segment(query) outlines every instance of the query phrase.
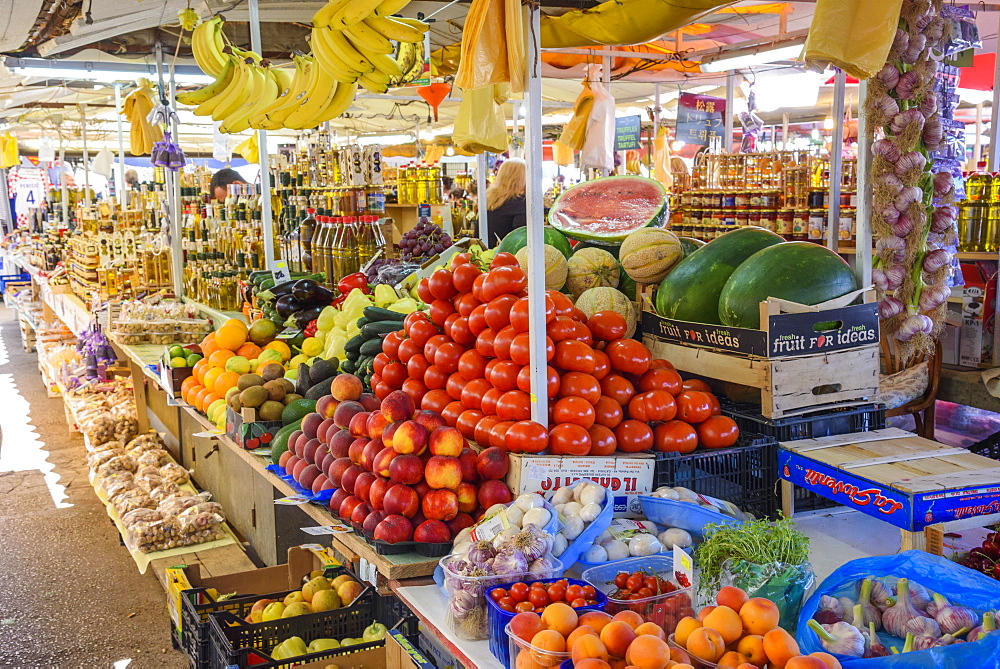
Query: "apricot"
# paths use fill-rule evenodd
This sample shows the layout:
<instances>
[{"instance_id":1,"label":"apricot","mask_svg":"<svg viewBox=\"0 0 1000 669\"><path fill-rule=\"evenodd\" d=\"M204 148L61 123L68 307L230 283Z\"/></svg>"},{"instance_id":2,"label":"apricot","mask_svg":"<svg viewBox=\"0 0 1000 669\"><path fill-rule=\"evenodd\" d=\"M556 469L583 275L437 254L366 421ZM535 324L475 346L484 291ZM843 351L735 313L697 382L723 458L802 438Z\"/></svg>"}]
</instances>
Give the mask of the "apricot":
<instances>
[{"instance_id":1,"label":"apricot","mask_svg":"<svg viewBox=\"0 0 1000 669\"><path fill-rule=\"evenodd\" d=\"M740 616L736 611L729 607L720 605L714 608L711 612L707 614L703 620L704 627L710 628L716 630L722 637L727 645L735 641L743 634L743 625Z\"/></svg>"},{"instance_id":2,"label":"apricot","mask_svg":"<svg viewBox=\"0 0 1000 669\"><path fill-rule=\"evenodd\" d=\"M547 605L541 615L541 622L546 629L557 631L562 635L564 639L578 626L578 615L574 609L564 602L557 602Z\"/></svg>"},{"instance_id":3,"label":"apricot","mask_svg":"<svg viewBox=\"0 0 1000 669\"><path fill-rule=\"evenodd\" d=\"M686 648L689 635L695 630L704 626L700 620L690 617L684 617L678 622L674 632L674 641L680 646Z\"/></svg>"},{"instance_id":4,"label":"apricot","mask_svg":"<svg viewBox=\"0 0 1000 669\"><path fill-rule=\"evenodd\" d=\"M719 632L713 629L706 627L702 627L693 631L688 637L686 647L688 652L699 659L715 663L725 653L725 641Z\"/></svg>"},{"instance_id":5,"label":"apricot","mask_svg":"<svg viewBox=\"0 0 1000 669\"><path fill-rule=\"evenodd\" d=\"M690 655L684 650L670 645L670 661L677 663L684 663L691 664L692 662Z\"/></svg>"},{"instance_id":6,"label":"apricot","mask_svg":"<svg viewBox=\"0 0 1000 669\"><path fill-rule=\"evenodd\" d=\"M545 628L538 614L531 612L522 612L515 615L510 622L511 632L517 637L526 642L530 643L534 636Z\"/></svg>"},{"instance_id":7,"label":"apricot","mask_svg":"<svg viewBox=\"0 0 1000 669\"><path fill-rule=\"evenodd\" d=\"M794 638L786 631L780 627L771 630L763 635L763 647L768 659L769 664L780 669L785 667L790 659L799 655L800 653L798 645Z\"/></svg>"},{"instance_id":8,"label":"apricot","mask_svg":"<svg viewBox=\"0 0 1000 669\"><path fill-rule=\"evenodd\" d=\"M685 663L675 663L671 669L694 669L694 668L691 664Z\"/></svg>"},{"instance_id":9,"label":"apricot","mask_svg":"<svg viewBox=\"0 0 1000 669\"><path fill-rule=\"evenodd\" d=\"M699 621L704 621L705 617L716 607L713 606L706 606L701 609L698 613L697 617Z\"/></svg>"},{"instance_id":10,"label":"apricot","mask_svg":"<svg viewBox=\"0 0 1000 669\"><path fill-rule=\"evenodd\" d=\"M644 622L634 629L637 636L648 635L656 636L662 640L666 641L666 634L661 626L652 622Z\"/></svg>"},{"instance_id":11,"label":"apricot","mask_svg":"<svg viewBox=\"0 0 1000 669\"><path fill-rule=\"evenodd\" d=\"M598 636L596 631L590 625L581 625L571 632L566 641L566 650L570 653L573 649L574 642L582 636L589 635Z\"/></svg>"},{"instance_id":12,"label":"apricot","mask_svg":"<svg viewBox=\"0 0 1000 669\"><path fill-rule=\"evenodd\" d=\"M594 658L587 658L574 663L574 669L611 669L611 665L606 661Z\"/></svg>"},{"instance_id":13,"label":"apricot","mask_svg":"<svg viewBox=\"0 0 1000 669\"><path fill-rule=\"evenodd\" d=\"M619 620L613 620L604 627L600 634L600 638L606 647L610 655L616 658L624 658L626 652L630 644L635 640L636 636L633 627L626 622Z\"/></svg>"},{"instance_id":14,"label":"apricot","mask_svg":"<svg viewBox=\"0 0 1000 669\"><path fill-rule=\"evenodd\" d=\"M599 659L606 662L609 658L609 653L607 648L598 636L591 634L581 636L575 640L571 655L573 662L576 663L588 658Z\"/></svg>"},{"instance_id":15,"label":"apricot","mask_svg":"<svg viewBox=\"0 0 1000 669\"><path fill-rule=\"evenodd\" d=\"M814 652L810 653L810 657L818 658L821 660L827 665L828 669L842 669L842 665L837 658L830 654L825 652Z\"/></svg>"},{"instance_id":16,"label":"apricot","mask_svg":"<svg viewBox=\"0 0 1000 669\"><path fill-rule=\"evenodd\" d=\"M758 669L760 668L756 665L752 663L742 663L735 668L738 669Z\"/></svg>"},{"instance_id":17,"label":"apricot","mask_svg":"<svg viewBox=\"0 0 1000 669\"><path fill-rule=\"evenodd\" d=\"M776 605L768 599L762 598L752 598L746 602L738 612L743 626L748 634L763 635L779 625L780 613Z\"/></svg>"},{"instance_id":18,"label":"apricot","mask_svg":"<svg viewBox=\"0 0 1000 669\"><path fill-rule=\"evenodd\" d=\"M622 621L627 623L634 629L645 622L643 619L637 612L627 609L619 612L613 616L612 620Z\"/></svg>"},{"instance_id":19,"label":"apricot","mask_svg":"<svg viewBox=\"0 0 1000 669\"><path fill-rule=\"evenodd\" d=\"M811 656L799 656L790 658L785 666L785 669L828 669L826 664L822 659Z\"/></svg>"},{"instance_id":20,"label":"apricot","mask_svg":"<svg viewBox=\"0 0 1000 669\"><path fill-rule=\"evenodd\" d=\"M629 646L625 658L628 663L638 669L659 669L667 664L670 660L670 649L665 641L655 636L648 634L638 636Z\"/></svg>"},{"instance_id":21,"label":"apricot","mask_svg":"<svg viewBox=\"0 0 1000 669\"><path fill-rule=\"evenodd\" d=\"M514 669L547 669L542 665L538 664L534 659L531 653L526 648L519 651L515 661L515 665Z\"/></svg>"},{"instance_id":22,"label":"apricot","mask_svg":"<svg viewBox=\"0 0 1000 669\"><path fill-rule=\"evenodd\" d=\"M740 588L733 586L724 586L716 596L716 603L721 606L727 606L735 611L739 612L742 606L747 602L749 598L746 592Z\"/></svg>"},{"instance_id":23,"label":"apricot","mask_svg":"<svg viewBox=\"0 0 1000 669\"><path fill-rule=\"evenodd\" d=\"M612 669L627 669L627 665L626 661L622 658L617 658L611 657L608 662L611 668Z\"/></svg>"},{"instance_id":24,"label":"apricot","mask_svg":"<svg viewBox=\"0 0 1000 669\"><path fill-rule=\"evenodd\" d=\"M748 662L747 656L735 651L728 651L721 657L717 663L721 667L728 667L735 668L740 665Z\"/></svg>"},{"instance_id":25,"label":"apricot","mask_svg":"<svg viewBox=\"0 0 1000 669\"><path fill-rule=\"evenodd\" d=\"M559 665L564 658L555 654L565 653L566 648L566 644L564 636L556 630L547 629L538 632L532 639L531 644L531 656L536 663L545 667Z\"/></svg>"},{"instance_id":26,"label":"apricot","mask_svg":"<svg viewBox=\"0 0 1000 669\"><path fill-rule=\"evenodd\" d=\"M598 635L608 623L612 621L612 616L604 611L588 611L578 616L578 624L582 626L586 625L591 627Z\"/></svg>"},{"instance_id":27,"label":"apricot","mask_svg":"<svg viewBox=\"0 0 1000 669\"><path fill-rule=\"evenodd\" d=\"M738 652L748 657L750 663L762 667L767 661L767 657L764 651L763 641L763 637L759 635L749 635L739 640L736 649Z\"/></svg>"}]
</instances>

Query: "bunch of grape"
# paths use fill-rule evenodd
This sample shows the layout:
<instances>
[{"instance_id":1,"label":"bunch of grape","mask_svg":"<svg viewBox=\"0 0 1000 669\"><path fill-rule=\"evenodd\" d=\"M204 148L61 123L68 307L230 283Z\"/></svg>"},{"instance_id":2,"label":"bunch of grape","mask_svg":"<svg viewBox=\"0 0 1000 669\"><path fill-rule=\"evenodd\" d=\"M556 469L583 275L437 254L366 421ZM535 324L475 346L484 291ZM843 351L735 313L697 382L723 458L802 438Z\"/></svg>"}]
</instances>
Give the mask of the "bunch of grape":
<instances>
[{"instance_id":1,"label":"bunch of grape","mask_svg":"<svg viewBox=\"0 0 1000 669\"><path fill-rule=\"evenodd\" d=\"M452 245L452 239L440 226L427 222L422 222L402 236L399 246L401 250L401 256L404 261L423 259L439 253Z\"/></svg>"}]
</instances>

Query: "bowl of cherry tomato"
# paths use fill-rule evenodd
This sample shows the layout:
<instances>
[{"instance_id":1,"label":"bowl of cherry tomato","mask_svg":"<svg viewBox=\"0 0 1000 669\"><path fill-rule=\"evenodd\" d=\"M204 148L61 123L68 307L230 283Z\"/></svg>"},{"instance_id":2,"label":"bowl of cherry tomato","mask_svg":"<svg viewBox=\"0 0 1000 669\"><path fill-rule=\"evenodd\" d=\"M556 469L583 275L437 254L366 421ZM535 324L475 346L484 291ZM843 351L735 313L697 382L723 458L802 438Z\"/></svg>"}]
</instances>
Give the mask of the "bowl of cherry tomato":
<instances>
[{"instance_id":1,"label":"bowl of cherry tomato","mask_svg":"<svg viewBox=\"0 0 1000 669\"><path fill-rule=\"evenodd\" d=\"M490 651L506 666L510 666L510 650L505 628L517 612L532 611L540 614L549 603L564 602L579 612L590 610L603 610L608 601L606 594L587 581L564 578L550 578L533 581L521 581L487 588L486 595L490 636Z\"/></svg>"},{"instance_id":2,"label":"bowl of cherry tomato","mask_svg":"<svg viewBox=\"0 0 1000 669\"><path fill-rule=\"evenodd\" d=\"M678 621L685 616L695 616L692 599L693 589L682 573L674 571L672 555L654 555L627 559L588 569L583 572L583 578L594 586L608 598L603 610L612 615L624 610L634 610L646 620L659 624L669 636L673 632Z\"/></svg>"}]
</instances>

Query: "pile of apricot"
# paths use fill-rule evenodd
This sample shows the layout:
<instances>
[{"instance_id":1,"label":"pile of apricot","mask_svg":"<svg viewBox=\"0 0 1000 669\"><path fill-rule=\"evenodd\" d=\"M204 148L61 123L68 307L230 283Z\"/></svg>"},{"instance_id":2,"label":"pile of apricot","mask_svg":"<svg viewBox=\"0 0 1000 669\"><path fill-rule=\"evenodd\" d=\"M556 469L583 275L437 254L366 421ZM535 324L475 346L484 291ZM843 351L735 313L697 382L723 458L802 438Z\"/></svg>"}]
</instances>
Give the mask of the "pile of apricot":
<instances>
[{"instance_id":1,"label":"pile of apricot","mask_svg":"<svg viewBox=\"0 0 1000 669\"><path fill-rule=\"evenodd\" d=\"M685 650L689 657L674 652L674 659L689 660L696 666L703 666L707 663L739 669L842 669L839 661L829 653L817 652L807 656L801 655L796 641L788 632L779 626L780 613L775 603L763 598L751 598L740 588L725 586L716 596L717 606L705 606L696 617L684 617L678 623L670 641Z\"/></svg>"}]
</instances>

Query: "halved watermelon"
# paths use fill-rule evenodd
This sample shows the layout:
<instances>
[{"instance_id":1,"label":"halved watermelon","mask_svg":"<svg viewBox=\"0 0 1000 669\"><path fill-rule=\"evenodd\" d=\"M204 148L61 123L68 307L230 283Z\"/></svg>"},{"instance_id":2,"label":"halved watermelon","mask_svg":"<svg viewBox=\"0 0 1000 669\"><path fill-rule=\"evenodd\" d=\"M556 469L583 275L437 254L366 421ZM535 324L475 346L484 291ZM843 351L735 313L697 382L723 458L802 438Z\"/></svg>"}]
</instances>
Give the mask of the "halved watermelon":
<instances>
[{"instance_id":1,"label":"halved watermelon","mask_svg":"<svg viewBox=\"0 0 1000 669\"><path fill-rule=\"evenodd\" d=\"M610 244L620 243L630 233L643 227L660 224L668 212L666 191L660 183L651 179L635 176L613 176L588 181L570 188L561 195L549 211L549 224L570 237L581 240Z\"/></svg>"}]
</instances>

